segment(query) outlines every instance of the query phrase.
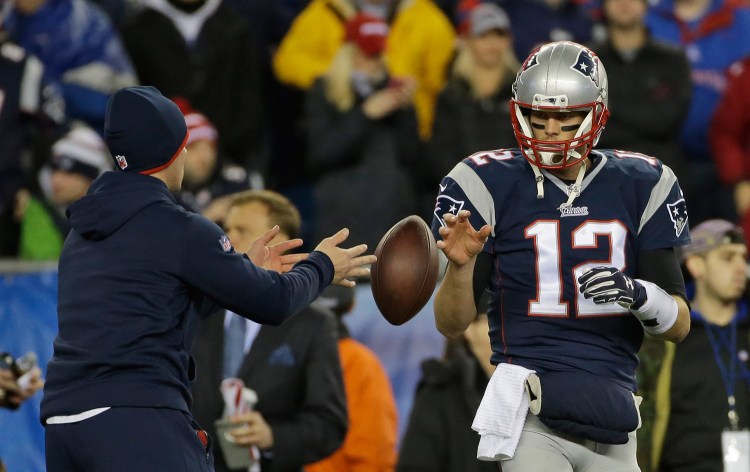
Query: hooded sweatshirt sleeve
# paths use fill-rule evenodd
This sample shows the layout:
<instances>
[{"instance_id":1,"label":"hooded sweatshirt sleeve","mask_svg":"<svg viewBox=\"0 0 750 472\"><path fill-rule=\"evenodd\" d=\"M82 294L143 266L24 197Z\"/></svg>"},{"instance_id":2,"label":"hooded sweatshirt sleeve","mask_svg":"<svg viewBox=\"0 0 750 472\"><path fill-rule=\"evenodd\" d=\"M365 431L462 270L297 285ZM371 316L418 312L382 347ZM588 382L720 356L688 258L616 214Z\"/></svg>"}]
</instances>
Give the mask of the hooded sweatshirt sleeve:
<instances>
[{"instance_id":1,"label":"hooded sweatshirt sleeve","mask_svg":"<svg viewBox=\"0 0 750 472\"><path fill-rule=\"evenodd\" d=\"M289 272L281 274L255 266L245 255L236 253L219 227L204 218L196 216L191 218L184 233L179 275L188 285L204 293L218 304L254 321L265 324L278 324L309 305L332 280L334 271L333 266L327 255L316 251L312 252L306 260L299 263Z\"/></svg>"}]
</instances>

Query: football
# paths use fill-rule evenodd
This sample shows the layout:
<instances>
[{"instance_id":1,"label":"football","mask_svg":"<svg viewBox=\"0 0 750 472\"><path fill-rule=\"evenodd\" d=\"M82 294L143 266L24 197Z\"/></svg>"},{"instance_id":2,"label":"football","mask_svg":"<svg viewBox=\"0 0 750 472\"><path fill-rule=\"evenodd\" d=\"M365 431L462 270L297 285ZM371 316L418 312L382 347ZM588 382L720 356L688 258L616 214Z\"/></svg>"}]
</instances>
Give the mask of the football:
<instances>
[{"instance_id":1,"label":"football","mask_svg":"<svg viewBox=\"0 0 750 472\"><path fill-rule=\"evenodd\" d=\"M375 301L384 318L393 325L400 325L412 319L424 306L430 298L436 286L438 275L438 254L435 240L428 225L419 216L411 215L396 223L381 239L374 253L377 257L377 262L371 266L371 287Z\"/></svg>"}]
</instances>

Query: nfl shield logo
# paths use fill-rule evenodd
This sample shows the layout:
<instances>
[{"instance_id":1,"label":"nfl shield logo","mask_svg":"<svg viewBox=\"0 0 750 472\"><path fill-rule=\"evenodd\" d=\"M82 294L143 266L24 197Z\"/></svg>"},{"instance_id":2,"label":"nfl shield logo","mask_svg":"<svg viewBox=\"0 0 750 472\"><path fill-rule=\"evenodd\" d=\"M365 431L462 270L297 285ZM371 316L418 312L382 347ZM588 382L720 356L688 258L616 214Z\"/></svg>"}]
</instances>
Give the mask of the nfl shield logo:
<instances>
[{"instance_id":1,"label":"nfl shield logo","mask_svg":"<svg viewBox=\"0 0 750 472\"><path fill-rule=\"evenodd\" d=\"M229 252L232 248L230 241L226 235L222 235L219 240L219 242L224 252Z\"/></svg>"},{"instance_id":2,"label":"nfl shield logo","mask_svg":"<svg viewBox=\"0 0 750 472\"><path fill-rule=\"evenodd\" d=\"M688 217L685 200L682 198L673 203L669 203L666 205L675 230L676 235L679 237L686 226L688 219Z\"/></svg>"},{"instance_id":3,"label":"nfl shield logo","mask_svg":"<svg viewBox=\"0 0 750 472\"><path fill-rule=\"evenodd\" d=\"M125 156L121 155L117 155L115 158L120 169L123 170L127 168L128 166L127 160L126 160Z\"/></svg>"}]
</instances>

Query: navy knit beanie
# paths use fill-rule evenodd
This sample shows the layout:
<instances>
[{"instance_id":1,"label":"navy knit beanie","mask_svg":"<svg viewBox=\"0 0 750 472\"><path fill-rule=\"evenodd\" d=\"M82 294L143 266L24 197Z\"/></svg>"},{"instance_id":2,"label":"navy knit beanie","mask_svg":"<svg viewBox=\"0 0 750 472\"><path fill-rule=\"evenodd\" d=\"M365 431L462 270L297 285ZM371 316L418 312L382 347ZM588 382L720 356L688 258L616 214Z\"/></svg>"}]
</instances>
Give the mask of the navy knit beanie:
<instances>
[{"instance_id":1,"label":"navy knit beanie","mask_svg":"<svg viewBox=\"0 0 750 472\"><path fill-rule=\"evenodd\" d=\"M120 170L150 174L157 172L169 166L184 148L188 135L185 119L176 104L165 97L156 88L149 86L138 86L121 89L109 99L104 126L105 139L116 165Z\"/></svg>"}]
</instances>

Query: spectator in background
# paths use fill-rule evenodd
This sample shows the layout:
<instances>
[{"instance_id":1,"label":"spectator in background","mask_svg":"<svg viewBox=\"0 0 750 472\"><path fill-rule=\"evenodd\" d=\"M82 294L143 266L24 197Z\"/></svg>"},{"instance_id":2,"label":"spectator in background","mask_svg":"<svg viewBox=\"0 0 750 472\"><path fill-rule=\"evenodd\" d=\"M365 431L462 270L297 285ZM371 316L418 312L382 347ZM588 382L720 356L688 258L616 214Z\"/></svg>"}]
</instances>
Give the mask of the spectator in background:
<instances>
[{"instance_id":1,"label":"spectator in background","mask_svg":"<svg viewBox=\"0 0 750 472\"><path fill-rule=\"evenodd\" d=\"M719 176L723 184L733 190L735 210L745 234L750 234L750 56L730 67L728 75L729 81L724 95L714 114L709 132L709 137L713 156Z\"/></svg>"},{"instance_id":2,"label":"spectator in background","mask_svg":"<svg viewBox=\"0 0 750 472\"><path fill-rule=\"evenodd\" d=\"M117 30L121 29L124 20L131 15L141 7L141 0L89 0L105 12Z\"/></svg>"},{"instance_id":3,"label":"spectator in background","mask_svg":"<svg viewBox=\"0 0 750 472\"><path fill-rule=\"evenodd\" d=\"M97 7L85 0L13 0L15 7L4 21L11 40L41 60L50 76L61 85L68 117L84 121L99 133L103 130L107 101L114 92L124 87L135 85L137 80L133 68L116 31L107 16Z\"/></svg>"},{"instance_id":4,"label":"spectator in background","mask_svg":"<svg viewBox=\"0 0 750 472\"><path fill-rule=\"evenodd\" d=\"M21 239L19 253L19 258L29 260L56 260L59 256L64 241L70 229L69 223L65 212L68 206L85 195L93 181L102 173L113 168L111 158L101 137L87 125L79 124L52 145L52 154L49 164L40 171L40 192L23 190L19 194L16 210L16 217L21 223Z\"/></svg>"},{"instance_id":5,"label":"spectator in background","mask_svg":"<svg viewBox=\"0 0 750 472\"><path fill-rule=\"evenodd\" d=\"M516 142L512 129L508 102L511 97L511 87L520 64L513 53L511 27L508 17L502 9L494 4L485 3L473 8L464 27L466 31L446 86L438 97L433 132L428 145L427 158L422 160L423 168L421 181L430 186L422 189L430 204L424 205L425 215L431 215L434 208L434 186L462 159L480 150L516 147ZM432 218L425 216L428 221Z\"/></svg>"},{"instance_id":6,"label":"spectator in background","mask_svg":"<svg viewBox=\"0 0 750 472\"><path fill-rule=\"evenodd\" d=\"M607 66L609 85L609 106L612 113L599 143L600 148L624 149L656 157L669 166L679 178L686 178L685 159L679 141L679 134L689 108L691 91L690 67L683 50L653 39L645 25L645 19L648 9L648 0L603 0L603 9L607 35L605 40L594 43L591 48Z\"/></svg>"},{"instance_id":7,"label":"spectator in background","mask_svg":"<svg viewBox=\"0 0 750 472\"><path fill-rule=\"evenodd\" d=\"M726 72L732 63L750 54L750 5L734 0L661 0L649 9L646 22L654 38L683 47L691 64L692 92L691 105L681 133L681 144L688 159L690 174L681 180L694 224L709 218L721 217L730 219L734 217L730 193L720 187L716 167L710 154L708 132L711 118L726 86Z\"/></svg>"},{"instance_id":8,"label":"spectator in background","mask_svg":"<svg viewBox=\"0 0 750 472\"><path fill-rule=\"evenodd\" d=\"M317 300L320 304L332 310L337 317L339 329L338 349L342 365L348 412L349 428L342 446L328 458L305 467L305 472L392 472L396 464L396 449L398 430L397 408L389 377L376 354L366 346L350 337L348 329L342 318L351 311L355 301L355 289L346 287L328 287Z\"/></svg>"},{"instance_id":9,"label":"spectator in background","mask_svg":"<svg viewBox=\"0 0 750 472\"><path fill-rule=\"evenodd\" d=\"M573 41L581 43L589 42L592 36L593 22L589 15L589 10L574 0L498 0L498 4L505 9L511 19L511 23L519 33L514 36L514 49L517 57L525 58L536 48L542 44L553 41Z\"/></svg>"},{"instance_id":10,"label":"spectator in background","mask_svg":"<svg viewBox=\"0 0 750 472\"><path fill-rule=\"evenodd\" d=\"M750 349L750 326L747 303L743 298L747 283L748 262L745 238L740 228L725 220L708 220L691 230L692 243L684 249L684 264L695 281L695 292L691 302L691 331L679 346L667 343L657 388L656 422L654 426L652 470L662 472L694 472L727 470L723 458L728 452L722 445L724 436L750 426L750 374L747 353ZM746 464L739 464L741 470Z\"/></svg>"},{"instance_id":11,"label":"spectator in background","mask_svg":"<svg viewBox=\"0 0 750 472\"><path fill-rule=\"evenodd\" d=\"M0 89L2 96L0 119L0 257L16 256L19 250L20 226L14 214L16 206L17 193L24 187L28 187L48 152L48 148L58 134L65 120L65 106L60 87L48 76L42 63L35 57L26 53L22 48L8 41L2 27L2 20L0 17ZM32 163L24 162L24 157L32 150ZM3 9L8 10L10 4L6 4Z\"/></svg>"},{"instance_id":12,"label":"spectator in background","mask_svg":"<svg viewBox=\"0 0 750 472\"><path fill-rule=\"evenodd\" d=\"M265 175L267 163L265 152L264 111L262 104L262 91L259 73L259 60L250 26L245 20L223 5L222 0L143 0L144 8L125 21L122 32L124 41L142 83L157 86L167 97L182 97L211 121L218 131L220 156L238 165Z\"/></svg>"},{"instance_id":13,"label":"spectator in background","mask_svg":"<svg viewBox=\"0 0 750 472\"><path fill-rule=\"evenodd\" d=\"M336 342L337 336L334 316L328 310L314 304L276 326L263 326L226 310L203 321L193 351L197 367L204 375L198 376L192 387L194 399L192 410L197 421L215 438L214 421L221 419L224 403L219 389L223 378L237 377L243 380L245 385L256 392L258 400L253 412L235 419L239 428L237 439L240 445L258 447L262 454L261 471L286 472L299 471L303 465L317 461L327 456L340 446L347 429L347 411L343 380ZM247 191L235 195L225 221L227 235L234 246L241 251L248 250L254 241L276 225L281 228L273 243L296 238L300 229L300 214L285 197L270 191ZM215 461L216 472L228 471L223 455L218 451Z\"/></svg>"},{"instance_id":14,"label":"spectator in background","mask_svg":"<svg viewBox=\"0 0 750 472\"><path fill-rule=\"evenodd\" d=\"M281 43L273 63L275 73L280 81L308 90L317 79L327 71L345 39L345 23L356 15L358 10L390 23L388 46L385 56L389 71L395 76L409 77L415 81L416 87L414 100L419 120L420 135L425 139L429 137L433 121L435 99L445 82L445 71L453 54L454 30L449 20L431 0L365 0L358 2L347 0L312 0L309 6L302 11Z\"/></svg>"},{"instance_id":15,"label":"spectator in background","mask_svg":"<svg viewBox=\"0 0 750 472\"><path fill-rule=\"evenodd\" d=\"M310 0L289 0L279 1L257 0L225 0L226 4L249 22L253 31L259 53L263 96L264 117L269 129L269 163L266 177L267 187L277 189L290 198L303 216L302 233L303 240L306 236L305 232L311 225L306 222L310 198L310 175L301 159L306 155L304 133L301 128L301 120L305 91L301 89L281 83L273 73L271 63L281 41L296 17L308 4Z\"/></svg>"},{"instance_id":16,"label":"spectator in background","mask_svg":"<svg viewBox=\"0 0 750 472\"><path fill-rule=\"evenodd\" d=\"M189 133L186 148L188 152L185 161L185 172L182 190L176 194L179 203L188 209L204 215L209 219L220 224L228 209L231 194L252 188L257 189L263 188L264 184L263 176L256 172L248 170L219 158L218 132L211 122L202 114L194 110L186 100L174 99L185 117Z\"/></svg>"},{"instance_id":17,"label":"spectator in background","mask_svg":"<svg viewBox=\"0 0 750 472\"><path fill-rule=\"evenodd\" d=\"M0 354L4 358L0 364L0 407L13 410L19 408L22 403L32 397L43 385L42 373L39 367L34 366L32 370L24 380L19 382L22 376L12 366L6 365L5 359L14 360L6 353ZM0 458L0 472L5 472L6 470Z\"/></svg>"},{"instance_id":18,"label":"spectator in background","mask_svg":"<svg viewBox=\"0 0 750 472\"><path fill-rule=\"evenodd\" d=\"M382 58L389 27L381 19L360 13L347 24L347 36L327 74L316 82L309 93L305 112L309 166L319 174L314 189L317 209L317 234L322 234L332 227L349 227L351 241L375 247L384 233L400 219L414 212L416 204L413 179L408 169L418 158L419 141L415 111L412 105L415 84L412 78L389 76Z\"/></svg>"},{"instance_id":19,"label":"spectator in background","mask_svg":"<svg viewBox=\"0 0 750 472\"><path fill-rule=\"evenodd\" d=\"M289 89L309 91L315 81L327 72L345 39L345 24L360 10L390 23L389 45L385 55L388 68L393 75L412 78L417 83L414 100L421 138L427 139L432 126L435 99L445 82L446 69L453 53L455 33L450 22L432 0L312 0L294 20L273 58L273 70L278 81L287 86L282 95L283 103L273 110L274 134L274 179L284 188L283 192L295 201L306 223L302 228L315 228L317 218L316 209L309 202L314 201L313 188L314 175L307 171L313 164L304 160L309 154L303 121L305 96ZM289 115L278 116L279 110L288 111Z\"/></svg>"},{"instance_id":20,"label":"spectator in background","mask_svg":"<svg viewBox=\"0 0 750 472\"><path fill-rule=\"evenodd\" d=\"M490 472L498 470L498 463L478 461L476 452L479 444L479 435L470 428L494 367L490 362L492 352L488 331L487 305L489 297L486 293L479 302L476 316L461 336L447 341L443 359L429 359L422 364L423 375L418 387L408 426L402 441L397 472Z\"/></svg>"}]
</instances>

